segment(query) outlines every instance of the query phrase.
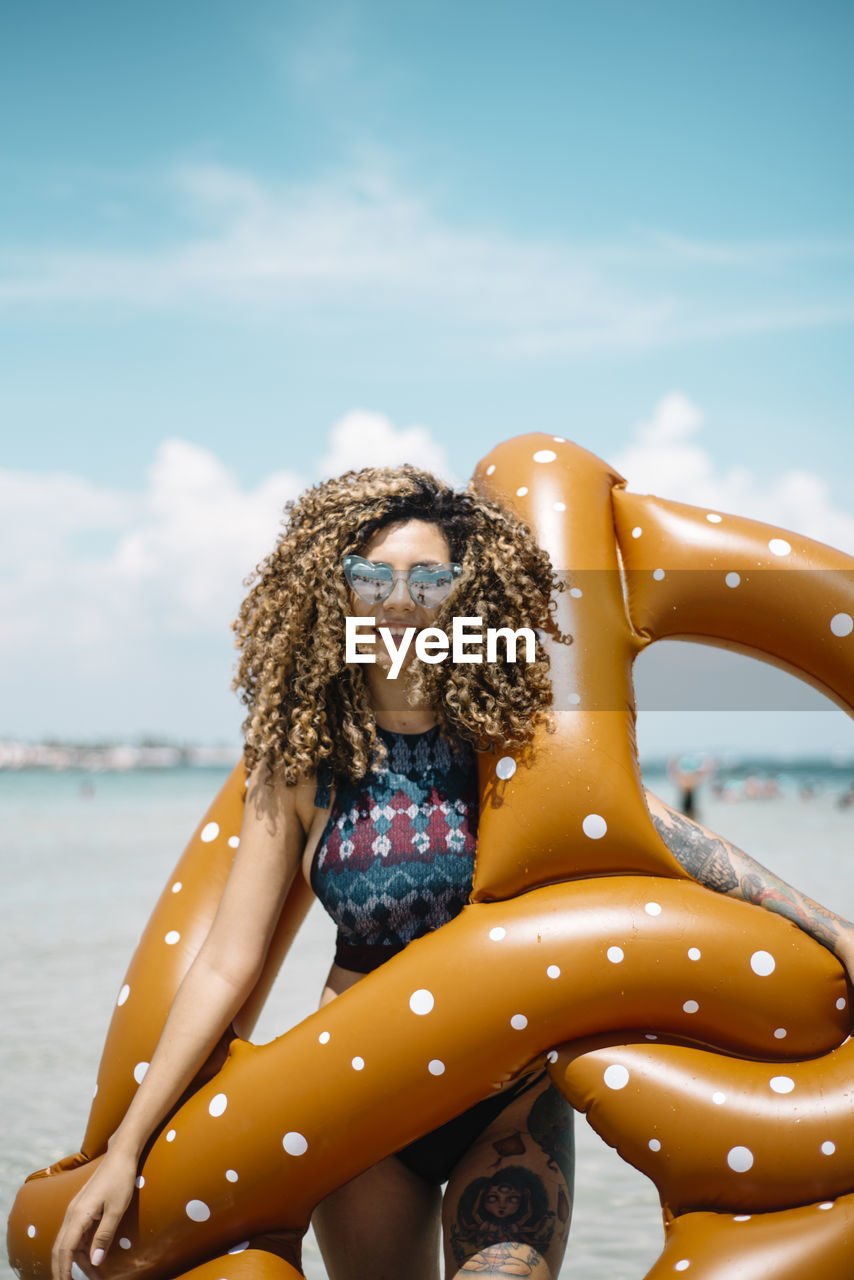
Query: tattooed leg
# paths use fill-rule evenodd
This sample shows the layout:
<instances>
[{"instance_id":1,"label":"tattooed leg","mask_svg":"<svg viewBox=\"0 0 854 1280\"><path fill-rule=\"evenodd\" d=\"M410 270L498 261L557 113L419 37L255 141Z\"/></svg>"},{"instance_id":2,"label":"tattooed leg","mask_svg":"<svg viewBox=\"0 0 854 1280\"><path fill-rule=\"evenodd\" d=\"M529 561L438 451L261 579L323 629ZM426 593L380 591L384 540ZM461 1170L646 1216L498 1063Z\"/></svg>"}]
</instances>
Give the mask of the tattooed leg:
<instances>
[{"instance_id":1,"label":"tattooed leg","mask_svg":"<svg viewBox=\"0 0 854 1280\"><path fill-rule=\"evenodd\" d=\"M568 1237L571 1208L573 1167L572 1110L550 1083L541 1081L520 1095L493 1123L457 1165L447 1186L443 1208L446 1276L463 1278L470 1275L527 1277L531 1280L550 1280L558 1273Z\"/></svg>"}]
</instances>

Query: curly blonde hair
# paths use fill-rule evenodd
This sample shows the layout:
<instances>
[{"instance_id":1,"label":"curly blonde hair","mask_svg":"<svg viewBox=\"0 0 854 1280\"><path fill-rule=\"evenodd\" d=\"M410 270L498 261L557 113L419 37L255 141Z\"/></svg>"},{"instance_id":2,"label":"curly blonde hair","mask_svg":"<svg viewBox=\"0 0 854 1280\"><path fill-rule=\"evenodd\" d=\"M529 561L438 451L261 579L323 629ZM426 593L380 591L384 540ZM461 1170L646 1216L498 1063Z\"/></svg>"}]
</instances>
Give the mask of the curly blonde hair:
<instances>
[{"instance_id":1,"label":"curly blonde hair","mask_svg":"<svg viewBox=\"0 0 854 1280\"><path fill-rule=\"evenodd\" d=\"M341 566L344 555L363 553L376 533L389 525L418 519L439 526L450 546L452 559L463 567L454 589L439 608L433 625L450 632L453 616L480 616L484 627L537 628L570 643L554 623L552 591L566 589L528 525L499 503L468 491L457 491L428 472L408 463L399 467L366 467L317 484L286 504L282 531L274 549L243 582L249 591L232 626L241 655L231 686L249 710L243 723L245 767L250 772L262 759L291 786L326 762L335 781L357 780L384 758L385 746L379 737L362 665L345 663L345 617L351 612L350 595ZM425 663L416 660L408 698L411 704L432 706L442 736L455 745L465 740L480 751L523 747L540 725L552 732L550 663L538 636L535 662Z\"/></svg>"}]
</instances>

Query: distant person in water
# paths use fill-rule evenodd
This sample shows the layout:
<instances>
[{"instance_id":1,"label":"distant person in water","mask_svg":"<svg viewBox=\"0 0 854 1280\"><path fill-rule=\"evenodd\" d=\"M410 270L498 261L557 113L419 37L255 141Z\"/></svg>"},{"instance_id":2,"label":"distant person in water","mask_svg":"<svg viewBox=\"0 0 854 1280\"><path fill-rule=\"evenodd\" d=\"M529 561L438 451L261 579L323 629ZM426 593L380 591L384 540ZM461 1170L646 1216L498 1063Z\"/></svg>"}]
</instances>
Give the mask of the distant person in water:
<instances>
[{"instance_id":1,"label":"distant person in water","mask_svg":"<svg viewBox=\"0 0 854 1280\"><path fill-rule=\"evenodd\" d=\"M678 806L683 815L695 819L697 815L695 792L702 783L712 776L715 770L715 762L710 756L701 759L697 756L685 755L671 757L667 766L667 775L679 792Z\"/></svg>"}]
</instances>

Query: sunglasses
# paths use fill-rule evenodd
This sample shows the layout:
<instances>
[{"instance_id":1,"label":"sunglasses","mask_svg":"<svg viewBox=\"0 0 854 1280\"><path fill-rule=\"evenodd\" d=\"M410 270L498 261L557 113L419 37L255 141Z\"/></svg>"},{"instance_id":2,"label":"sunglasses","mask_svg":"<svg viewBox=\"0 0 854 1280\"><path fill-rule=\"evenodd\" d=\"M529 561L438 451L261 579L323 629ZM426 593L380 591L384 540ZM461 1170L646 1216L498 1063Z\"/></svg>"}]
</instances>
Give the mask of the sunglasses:
<instances>
[{"instance_id":1,"label":"sunglasses","mask_svg":"<svg viewBox=\"0 0 854 1280\"><path fill-rule=\"evenodd\" d=\"M406 580L410 596L415 604L428 608L436 607L446 599L462 570L462 566L456 563L414 567L409 570L395 570L386 562L374 562L355 555L346 555L342 562L346 580L356 595L367 604L377 604L387 599L391 594L398 579L402 578Z\"/></svg>"}]
</instances>

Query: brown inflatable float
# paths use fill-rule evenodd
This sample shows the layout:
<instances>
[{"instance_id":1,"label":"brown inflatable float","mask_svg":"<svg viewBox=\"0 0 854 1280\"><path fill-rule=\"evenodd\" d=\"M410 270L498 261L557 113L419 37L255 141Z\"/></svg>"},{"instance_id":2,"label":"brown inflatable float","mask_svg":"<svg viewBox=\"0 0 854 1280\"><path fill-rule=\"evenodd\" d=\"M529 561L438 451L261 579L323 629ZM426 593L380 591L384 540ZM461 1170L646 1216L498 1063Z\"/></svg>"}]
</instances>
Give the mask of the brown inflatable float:
<instances>
[{"instance_id":1,"label":"brown inflatable float","mask_svg":"<svg viewBox=\"0 0 854 1280\"><path fill-rule=\"evenodd\" d=\"M810 680L850 712L854 702L854 559L819 543L735 516L625 492L623 479L594 455L560 438L532 433L497 446L475 469L475 486L518 509L569 582L556 618L575 643L550 646L557 734L537 738L531 760L480 756L481 813L473 899L461 914L267 1046L255 1047L246 1038L311 898L302 880L292 888L261 980L219 1070L196 1088L155 1135L142 1161L137 1191L98 1276L236 1280L299 1275L264 1245L264 1232L306 1228L313 1206L332 1189L481 1098L545 1053L557 1086L623 1156L655 1181L665 1210L666 1245L649 1278L687 1271L694 1280L800 1280L807 1269L818 1280L850 1280L854 1264L854 1114L848 985L842 967L828 951L780 916L715 893L693 882L659 838L646 808L636 752L632 661L641 648L662 637L692 638L749 652ZM238 842L245 782L239 765L215 799L160 897L117 997L82 1152L28 1178L8 1220L9 1259L21 1280L49 1277L51 1246L70 1198L89 1176L145 1071L172 999L209 927Z\"/></svg>"}]
</instances>

